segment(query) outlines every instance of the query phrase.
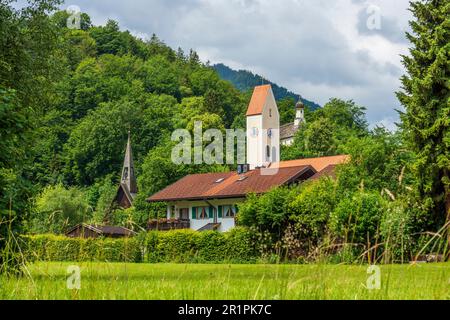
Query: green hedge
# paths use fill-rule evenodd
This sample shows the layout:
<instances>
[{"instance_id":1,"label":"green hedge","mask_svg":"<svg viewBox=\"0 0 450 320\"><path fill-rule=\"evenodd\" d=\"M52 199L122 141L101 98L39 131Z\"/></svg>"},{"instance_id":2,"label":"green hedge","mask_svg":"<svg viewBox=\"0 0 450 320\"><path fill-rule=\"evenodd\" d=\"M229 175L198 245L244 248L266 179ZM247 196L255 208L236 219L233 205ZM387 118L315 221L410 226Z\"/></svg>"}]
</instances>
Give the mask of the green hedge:
<instances>
[{"instance_id":1,"label":"green hedge","mask_svg":"<svg viewBox=\"0 0 450 320\"><path fill-rule=\"evenodd\" d=\"M111 239L92 239L70 238L62 236L50 235L38 235L34 236L23 236L25 257L30 261L99 261L122 262L138 262L142 261L142 255L141 246L139 240L135 238Z\"/></svg>"},{"instance_id":2,"label":"green hedge","mask_svg":"<svg viewBox=\"0 0 450 320\"><path fill-rule=\"evenodd\" d=\"M91 239L69 238L63 236L47 235L24 236L23 252L29 261L99 261L122 262L148 262L153 263L162 262L189 263L255 262L258 258L252 235L248 229L236 228L226 234L213 231L199 232L188 230L179 230L164 232L155 231L141 234L133 238L113 239Z\"/></svg>"},{"instance_id":3,"label":"green hedge","mask_svg":"<svg viewBox=\"0 0 450 320\"><path fill-rule=\"evenodd\" d=\"M213 231L198 232L190 230L181 230L165 232L160 232L154 231L147 234L145 241L145 261L154 263L156 262L197 263L209 263L232 262L236 263L251 262L255 262L259 257L255 245L251 231L245 228L235 228L230 231L225 233L221 233Z\"/></svg>"}]
</instances>

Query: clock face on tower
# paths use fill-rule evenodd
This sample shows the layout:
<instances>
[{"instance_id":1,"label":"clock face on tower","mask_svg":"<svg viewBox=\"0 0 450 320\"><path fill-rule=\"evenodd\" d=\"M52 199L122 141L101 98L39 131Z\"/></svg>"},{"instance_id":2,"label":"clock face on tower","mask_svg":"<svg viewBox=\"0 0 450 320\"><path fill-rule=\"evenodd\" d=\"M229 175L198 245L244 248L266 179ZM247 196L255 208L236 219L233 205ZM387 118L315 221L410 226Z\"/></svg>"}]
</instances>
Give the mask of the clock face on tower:
<instances>
[{"instance_id":1,"label":"clock face on tower","mask_svg":"<svg viewBox=\"0 0 450 320\"><path fill-rule=\"evenodd\" d=\"M259 134L258 128L254 127L253 127L251 131L251 136L253 137L257 137Z\"/></svg>"}]
</instances>

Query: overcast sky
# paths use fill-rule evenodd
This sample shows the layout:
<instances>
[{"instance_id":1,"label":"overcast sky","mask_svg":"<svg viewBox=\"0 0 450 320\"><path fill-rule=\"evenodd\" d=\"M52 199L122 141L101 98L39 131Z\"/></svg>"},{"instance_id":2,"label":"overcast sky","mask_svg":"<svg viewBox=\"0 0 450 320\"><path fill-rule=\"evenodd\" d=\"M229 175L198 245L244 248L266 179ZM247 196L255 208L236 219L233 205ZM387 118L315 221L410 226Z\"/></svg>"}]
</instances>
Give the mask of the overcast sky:
<instances>
[{"instance_id":1,"label":"overcast sky","mask_svg":"<svg viewBox=\"0 0 450 320\"><path fill-rule=\"evenodd\" d=\"M366 106L368 119L372 125L381 123L391 129L398 116L394 109L401 108L394 94L400 85L399 78L404 71L399 54L407 54L408 45L404 34L411 16L408 10L408 0L276 0L126 0L75 0L65 2L64 7L74 4L90 15L94 24L103 24L109 19L117 20L122 28L144 38L154 33L173 48L182 47L186 52L191 48L196 50L203 61L226 64L235 69L246 69L262 75L272 81L323 105L332 97L355 100L358 104Z\"/></svg>"}]
</instances>

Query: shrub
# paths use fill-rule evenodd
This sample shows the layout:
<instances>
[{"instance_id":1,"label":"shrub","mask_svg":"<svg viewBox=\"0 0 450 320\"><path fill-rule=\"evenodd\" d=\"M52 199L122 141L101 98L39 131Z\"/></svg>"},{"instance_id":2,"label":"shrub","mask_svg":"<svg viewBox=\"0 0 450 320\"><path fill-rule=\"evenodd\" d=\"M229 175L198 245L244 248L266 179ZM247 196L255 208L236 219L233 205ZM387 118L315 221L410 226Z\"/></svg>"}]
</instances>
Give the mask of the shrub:
<instances>
[{"instance_id":1,"label":"shrub","mask_svg":"<svg viewBox=\"0 0 450 320\"><path fill-rule=\"evenodd\" d=\"M22 237L24 244L24 253L28 261L99 261L122 262L138 262L142 261L142 257L138 241L134 238L112 239L101 238L97 239L92 239L70 238L62 236L50 235L38 235L34 236L26 236Z\"/></svg>"},{"instance_id":2,"label":"shrub","mask_svg":"<svg viewBox=\"0 0 450 320\"><path fill-rule=\"evenodd\" d=\"M180 263L189 262L190 258L195 255L196 249L196 243L195 238L198 234L198 232L191 230L177 230L175 231L162 232L158 233L158 239L156 247L157 256L158 256L161 262L175 262Z\"/></svg>"},{"instance_id":3,"label":"shrub","mask_svg":"<svg viewBox=\"0 0 450 320\"><path fill-rule=\"evenodd\" d=\"M296 188L291 189L286 187L278 187L260 196L250 194L244 203L240 204L239 207L238 222L243 225L248 227L255 226L262 230L266 230L277 235L278 238L281 237L282 231L287 225L288 221L288 205L293 199L296 192Z\"/></svg>"},{"instance_id":4,"label":"shrub","mask_svg":"<svg viewBox=\"0 0 450 320\"><path fill-rule=\"evenodd\" d=\"M301 241L306 242L311 242L315 244L324 238L327 223L331 213L334 209L336 205L336 189L335 182L327 177L318 181L311 183L306 183L300 187L300 192L288 206L290 221L292 221L299 236Z\"/></svg>"},{"instance_id":5,"label":"shrub","mask_svg":"<svg viewBox=\"0 0 450 320\"><path fill-rule=\"evenodd\" d=\"M88 220L92 217L92 209L85 194L79 188L70 188L66 189L63 185L59 184L58 185L46 187L36 200L36 214L35 214L31 224L31 231L38 233L44 233L48 232L57 234L62 233L69 227Z\"/></svg>"},{"instance_id":6,"label":"shrub","mask_svg":"<svg viewBox=\"0 0 450 320\"><path fill-rule=\"evenodd\" d=\"M378 226L386 206L386 201L382 198L380 194L371 192L357 192L353 194L353 196L344 198L337 206L335 210L332 212L330 222L330 228L335 234L337 236L345 240L346 243L367 244L368 240L372 242L377 233Z\"/></svg>"},{"instance_id":7,"label":"shrub","mask_svg":"<svg viewBox=\"0 0 450 320\"><path fill-rule=\"evenodd\" d=\"M255 233L250 230L251 229L241 227L237 227L224 234L225 236L225 257L228 261L233 262L250 262L255 261L258 256L257 243L254 241L255 237Z\"/></svg>"},{"instance_id":8,"label":"shrub","mask_svg":"<svg viewBox=\"0 0 450 320\"><path fill-rule=\"evenodd\" d=\"M258 252L254 244L255 236L251 230L243 228L236 228L226 234L213 231L201 232L190 230L177 230L166 232L153 231L148 233L140 233L136 237L116 239L103 238L91 239L69 238L61 236L51 235L23 236L25 257L30 261L99 261L120 262L140 262L145 261L153 263L160 262L184 263L189 262L194 263L247 262L255 262L258 257Z\"/></svg>"}]
</instances>

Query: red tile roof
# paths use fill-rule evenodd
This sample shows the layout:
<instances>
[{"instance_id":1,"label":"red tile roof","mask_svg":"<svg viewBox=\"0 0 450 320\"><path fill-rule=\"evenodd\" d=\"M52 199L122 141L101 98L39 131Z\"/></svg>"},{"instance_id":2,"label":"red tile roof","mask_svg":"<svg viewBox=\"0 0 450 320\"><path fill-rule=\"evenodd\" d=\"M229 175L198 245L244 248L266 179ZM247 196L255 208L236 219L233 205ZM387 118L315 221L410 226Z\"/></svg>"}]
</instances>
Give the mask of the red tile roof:
<instances>
[{"instance_id":1,"label":"red tile roof","mask_svg":"<svg viewBox=\"0 0 450 320\"><path fill-rule=\"evenodd\" d=\"M265 103L267 99L267 97L271 89L271 85L261 85L263 86L258 86L254 88L253 94L247 111L247 116L251 116L258 115L262 114Z\"/></svg>"},{"instance_id":2,"label":"red tile roof","mask_svg":"<svg viewBox=\"0 0 450 320\"><path fill-rule=\"evenodd\" d=\"M349 161L350 157L347 155L340 155L336 156L322 157L314 158L302 159L286 161L279 162L279 168L283 168L299 166L306 165L311 165L315 170L319 172L331 165L337 165L345 163Z\"/></svg>"},{"instance_id":3,"label":"red tile roof","mask_svg":"<svg viewBox=\"0 0 450 320\"><path fill-rule=\"evenodd\" d=\"M272 175L262 175L261 169L252 170L239 176L236 172L199 174L190 175L183 178L147 199L147 201L152 202L210 199L231 198L239 198L244 197L249 193L264 193L275 187L298 181L305 180L312 176L317 172L311 166L305 165L296 167L280 168L276 174Z\"/></svg>"},{"instance_id":4,"label":"red tile roof","mask_svg":"<svg viewBox=\"0 0 450 320\"><path fill-rule=\"evenodd\" d=\"M318 172L313 176L309 179L312 180L317 180L321 178L326 176L329 177L334 178L336 177L336 173L335 168L336 170L336 165L330 165Z\"/></svg>"}]
</instances>

